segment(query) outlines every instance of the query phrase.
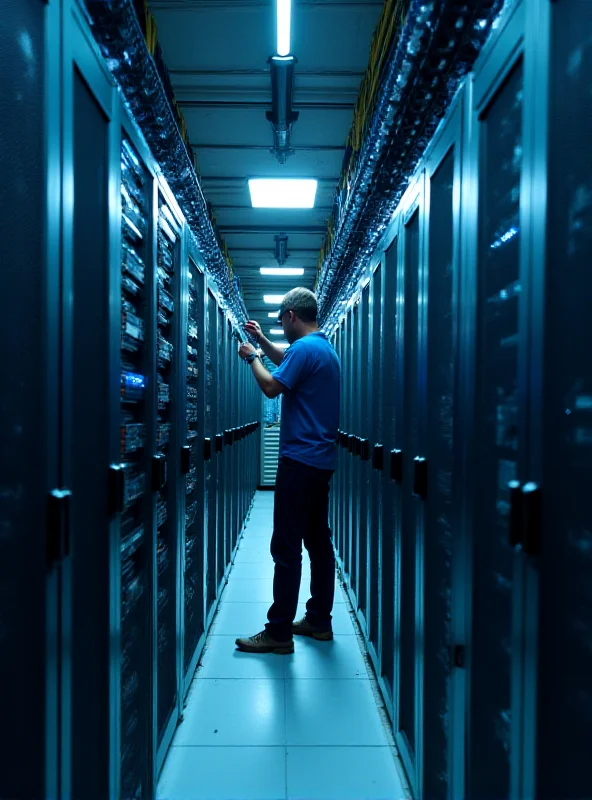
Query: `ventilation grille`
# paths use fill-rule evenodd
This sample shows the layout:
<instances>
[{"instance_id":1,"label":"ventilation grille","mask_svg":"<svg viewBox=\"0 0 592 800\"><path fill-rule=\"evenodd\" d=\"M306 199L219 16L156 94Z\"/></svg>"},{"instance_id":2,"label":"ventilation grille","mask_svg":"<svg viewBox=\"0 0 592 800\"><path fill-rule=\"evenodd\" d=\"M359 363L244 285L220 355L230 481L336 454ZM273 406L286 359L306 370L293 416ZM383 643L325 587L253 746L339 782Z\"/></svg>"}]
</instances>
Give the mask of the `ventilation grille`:
<instances>
[{"instance_id":1,"label":"ventilation grille","mask_svg":"<svg viewBox=\"0 0 592 800\"><path fill-rule=\"evenodd\" d=\"M262 448L261 471L261 486L274 486L276 481L276 476L278 464L280 435L280 424L262 428Z\"/></svg>"}]
</instances>

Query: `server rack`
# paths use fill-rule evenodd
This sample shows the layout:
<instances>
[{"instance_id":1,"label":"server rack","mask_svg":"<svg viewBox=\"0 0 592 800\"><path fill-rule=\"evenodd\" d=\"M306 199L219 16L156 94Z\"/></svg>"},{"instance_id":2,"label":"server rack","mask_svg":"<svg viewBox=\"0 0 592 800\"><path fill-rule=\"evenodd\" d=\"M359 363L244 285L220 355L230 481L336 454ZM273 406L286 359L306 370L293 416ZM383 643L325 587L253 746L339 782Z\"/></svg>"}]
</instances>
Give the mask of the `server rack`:
<instances>
[{"instance_id":1,"label":"server rack","mask_svg":"<svg viewBox=\"0 0 592 800\"><path fill-rule=\"evenodd\" d=\"M206 376L205 350L207 294L203 263L174 198L157 172L152 156L126 110L76 2L61 9L49 3L46 31L49 75L61 69L47 107L53 109L62 93L64 114L47 121L51 156L38 199L47 203L47 248L47 281L38 282L47 312L34 318L52 323L42 351L49 383L34 396L47 400L35 449L47 453L43 468L52 485L47 503L48 525L31 526L43 535L40 578L21 611L32 620L22 628L34 642L38 658L15 646L15 656L46 676L42 702L29 684L18 701L32 696L38 710L29 719L40 719L40 734L33 743L34 769L24 768L16 755L2 777L2 795L17 797L72 795L90 797L144 797L153 795L156 778L178 720L214 608L208 604L207 555L216 554L219 535L214 502L214 545L208 554L205 484ZM233 547L256 488L253 469L241 471L242 515L234 524ZM235 418L243 436L254 431L257 409L250 391ZM30 503L31 514L45 508L46 494L37 488L38 504ZM37 627L34 605L43 596L44 624ZM61 62L52 50L65 40ZM8 296L19 297L20 286L13 282ZM11 568L20 571L20 561L10 558ZM215 309L221 303L212 293ZM231 547L222 555L227 563Z\"/></svg>"},{"instance_id":2,"label":"server rack","mask_svg":"<svg viewBox=\"0 0 592 800\"><path fill-rule=\"evenodd\" d=\"M578 113L591 73L589 47L583 42L582 23L590 20L590 8L575 0L558 5L527 0L508 9L444 120L375 257L381 268L370 267L334 335L343 363L345 394L359 398L359 335L352 335L356 307L369 274L371 298L382 287L381 347L373 335L373 383L382 375L381 426L371 425L375 444L383 444L379 563L367 560L369 573L380 585L378 649L372 638L372 596L368 594L370 629L363 627L413 793L418 797L584 798L592 793L584 740L590 724L590 650L585 647L592 625L587 611L592 564L585 554L589 515L582 488L592 470L589 441L590 361L578 345L591 337L584 307L591 283L582 267L592 250L589 220L590 160L583 147L591 135L589 118ZM360 491L358 460L341 447L335 514L339 560L355 606L364 602L354 555L363 533L352 525L352 500ZM345 397L340 440L355 451L358 421ZM560 143L568 136L570 159Z\"/></svg>"}]
</instances>

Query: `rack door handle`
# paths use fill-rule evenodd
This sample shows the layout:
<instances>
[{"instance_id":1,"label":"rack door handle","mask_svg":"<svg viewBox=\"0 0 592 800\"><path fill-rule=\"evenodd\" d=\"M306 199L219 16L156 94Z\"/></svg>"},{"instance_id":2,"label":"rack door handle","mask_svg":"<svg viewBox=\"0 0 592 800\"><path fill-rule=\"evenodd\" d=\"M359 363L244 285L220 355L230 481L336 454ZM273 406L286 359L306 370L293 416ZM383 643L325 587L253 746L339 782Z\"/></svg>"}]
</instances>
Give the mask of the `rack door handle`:
<instances>
[{"instance_id":1,"label":"rack door handle","mask_svg":"<svg viewBox=\"0 0 592 800\"><path fill-rule=\"evenodd\" d=\"M383 470L384 466L384 446L381 444L375 444L374 446L372 464L373 469L378 470Z\"/></svg>"},{"instance_id":2,"label":"rack door handle","mask_svg":"<svg viewBox=\"0 0 592 800\"><path fill-rule=\"evenodd\" d=\"M360 456L362 461L366 462L370 460L370 443L368 439L364 438L360 440Z\"/></svg>"},{"instance_id":3,"label":"rack door handle","mask_svg":"<svg viewBox=\"0 0 592 800\"><path fill-rule=\"evenodd\" d=\"M423 499L427 496L428 480L428 463L426 458L417 456L414 460L413 494Z\"/></svg>"},{"instance_id":4,"label":"rack door handle","mask_svg":"<svg viewBox=\"0 0 592 800\"><path fill-rule=\"evenodd\" d=\"M390 463L390 476L391 480L398 483L402 483L403 479L403 452L399 449L393 449L390 454L391 458Z\"/></svg>"},{"instance_id":5,"label":"rack door handle","mask_svg":"<svg viewBox=\"0 0 592 800\"><path fill-rule=\"evenodd\" d=\"M111 515L120 514L124 512L125 508L125 471L122 464L111 464L109 468L109 511Z\"/></svg>"},{"instance_id":6,"label":"rack door handle","mask_svg":"<svg viewBox=\"0 0 592 800\"><path fill-rule=\"evenodd\" d=\"M220 454L223 450L224 442L224 436L221 434L217 434L215 437L215 451Z\"/></svg>"},{"instance_id":7,"label":"rack door handle","mask_svg":"<svg viewBox=\"0 0 592 800\"><path fill-rule=\"evenodd\" d=\"M511 548L515 548L522 544L522 488L520 482L516 480L513 480L508 483L508 487L510 500L510 507L508 531L508 540Z\"/></svg>"},{"instance_id":8,"label":"rack door handle","mask_svg":"<svg viewBox=\"0 0 592 800\"><path fill-rule=\"evenodd\" d=\"M167 465L166 458L164 454L153 455L152 462L153 491L161 491L165 486L167 479Z\"/></svg>"},{"instance_id":9,"label":"rack door handle","mask_svg":"<svg viewBox=\"0 0 592 800\"><path fill-rule=\"evenodd\" d=\"M535 556L540 554L542 533L542 496L540 487L535 482L528 482L522 486L518 481L514 480L507 483L510 495L509 535L509 543L512 548L520 547L524 555Z\"/></svg>"},{"instance_id":10,"label":"rack door handle","mask_svg":"<svg viewBox=\"0 0 592 800\"><path fill-rule=\"evenodd\" d=\"M181 446L180 461L180 466L181 474L188 474L190 470L191 462L191 448L189 445Z\"/></svg>"},{"instance_id":11,"label":"rack door handle","mask_svg":"<svg viewBox=\"0 0 592 800\"><path fill-rule=\"evenodd\" d=\"M542 495L540 487L535 482L528 482L522 487L523 507L523 536L522 549L525 554L531 556L535 556L539 554L541 549L542 527Z\"/></svg>"}]
</instances>

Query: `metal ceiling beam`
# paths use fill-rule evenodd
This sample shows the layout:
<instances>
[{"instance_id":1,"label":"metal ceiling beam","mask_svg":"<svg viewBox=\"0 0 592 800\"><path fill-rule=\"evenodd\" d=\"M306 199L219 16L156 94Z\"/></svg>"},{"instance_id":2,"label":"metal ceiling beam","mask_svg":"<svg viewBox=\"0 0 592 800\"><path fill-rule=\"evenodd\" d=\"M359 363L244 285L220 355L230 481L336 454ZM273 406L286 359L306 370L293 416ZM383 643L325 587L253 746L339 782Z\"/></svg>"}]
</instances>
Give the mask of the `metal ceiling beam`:
<instances>
[{"instance_id":1,"label":"metal ceiling beam","mask_svg":"<svg viewBox=\"0 0 592 800\"><path fill-rule=\"evenodd\" d=\"M278 225L234 225L224 226L222 225L217 227L221 234L262 234L273 233L277 229ZM281 225L282 232L296 234L308 234L321 235L326 233L326 226L289 226Z\"/></svg>"},{"instance_id":2,"label":"metal ceiling beam","mask_svg":"<svg viewBox=\"0 0 592 800\"><path fill-rule=\"evenodd\" d=\"M205 149L212 150L235 151L242 151L251 150L268 152L271 148L267 145L231 144L201 143L191 143L191 147L195 150L201 150ZM345 145L294 145L293 150L301 152L322 152L345 151Z\"/></svg>"},{"instance_id":3,"label":"metal ceiling beam","mask_svg":"<svg viewBox=\"0 0 592 800\"><path fill-rule=\"evenodd\" d=\"M250 109L259 109L264 111L269 109L271 103L263 101L229 101L178 99L176 104L180 107L192 108L233 109L239 110ZM355 106L355 102L341 102L329 103L325 101L317 102L303 102L294 104L294 109L303 110L346 111L352 110Z\"/></svg>"},{"instance_id":4,"label":"metal ceiling beam","mask_svg":"<svg viewBox=\"0 0 592 800\"><path fill-rule=\"evenodd\" d=\"M226 210L233 210L252 211L254 210L251 205L224 204L217 202L212 202L212 206L215 211ZM313 211L331 211L334 206L323 206L315 205ZM284 210L289 211L292 209L285 209ZM260 209L256 209L257 212Z\"/></svg>"},{"instance_id":5,"label":"metal ceiling beam","mask_svg":"<svg viewBox=\"0 0 592 800\"><path fill-rule=\"evenodd\" d=\"M263 254L267 254L274 248L250 247L237 247L232 249L233 254L241 254L245 253L256 254L260 253ZM313 253L318 254L318 248L294 248L290 247L290 254L299 253Z\"/></svg>"},{"instance_id":6,"label":"metal ceiling beam","mask_svg":"<svg viewBox=\"0 0 592 800\"><path fill-rule=\"evenodd\" d=\"M204 175L200 175L200 182L205 183L209 182L212 183L218 182L247 184L248 178L247 176L222 176L214 175L208 176ZM337 175L334 177L315 178L319 184L326 184L333 186L338 180L340 176ZM286 178L296 177L300 177L302 176L287 175Z\"/></svg>"},{"instance_id":7,"label":"metal ceiling beam","mask_svg":"<svg viewBox=\"0 0 592 800\"><path fill-rule=\"evenodd\" d=\"M243 7L272 7L273 0L151 0L151 8L157 10L196 10L208 8L217 9ZM338 8L342 7L351 8L359 7L363 8L380 7L384 4L378 0L369 0L365 2L361 0L299 0L299 6L319 7L326 6Z\"/></svg>"},{"instance_id":8,"label":"metal ceiling beam","mask_svg":"<svg viewBox=\"0 0 592 800\"><path fill-rule=\"evenodd\" d=\"M169 69L169 74L173 77L177 76L196 77L204 76L217 77L250 76L257 76L268 77L271 69L267 68L254 69L256 68L210 69ZM304 70L298 69L298 77L317 77L325 79L327 78L342 77L362 79L365 73L355 70L351 71L347 70Z\"/></svg>"}]
</instances>

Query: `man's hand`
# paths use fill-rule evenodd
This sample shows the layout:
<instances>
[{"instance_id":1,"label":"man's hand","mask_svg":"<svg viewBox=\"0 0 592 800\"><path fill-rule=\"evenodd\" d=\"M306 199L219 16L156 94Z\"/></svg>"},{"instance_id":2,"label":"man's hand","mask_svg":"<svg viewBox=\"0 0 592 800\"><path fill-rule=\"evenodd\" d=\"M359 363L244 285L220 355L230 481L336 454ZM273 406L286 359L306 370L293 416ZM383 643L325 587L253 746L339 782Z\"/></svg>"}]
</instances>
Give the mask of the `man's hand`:
<instances>
[{"instance_id":1,"label":"man's hand","mask_svg":"<svg viewBox=\"0 0 592 800\"><path fill-rule=\"evenodd\" d=\"M259 323L250 319L245 325L245 330L248 334L252 336L259 342L263 336L263 332Z\"/></svg>"},{"instance_id":2,"label":"man's hand","mask_svg":"<svg viewBox=\"0 0 592 800\"><path fill-rule=\"evenodd\" d=\"M245 360L248 356L257 352L254 346L249 343L244 342L240 345L238 353L241 359Z\"/></svg>"}]
</instances>

